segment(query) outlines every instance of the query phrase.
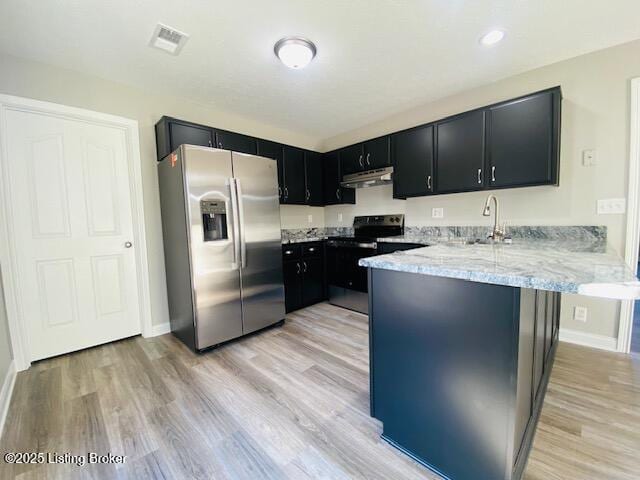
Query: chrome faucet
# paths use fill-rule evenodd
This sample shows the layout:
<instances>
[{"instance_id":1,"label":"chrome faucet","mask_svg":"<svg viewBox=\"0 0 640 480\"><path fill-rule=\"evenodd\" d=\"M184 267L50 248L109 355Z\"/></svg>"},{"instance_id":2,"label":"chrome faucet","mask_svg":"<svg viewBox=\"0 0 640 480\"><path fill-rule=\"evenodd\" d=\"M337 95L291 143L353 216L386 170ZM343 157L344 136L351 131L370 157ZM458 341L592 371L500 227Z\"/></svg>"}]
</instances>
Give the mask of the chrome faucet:
<instances>
[{"instance_id":1,"label":"chrome faucet","mask_svg":"<svg viewBox=\"0 0 640 480\"><path fill-rule=\"evenodd\" d=\"M494 224L492 232L488 237L494 241L498 241L499 242L504 240L506 235L506 228L500 227L499 220L499 209L498 200L496 196L491 193L487 198L484 207L483 212L483 216L491 216L491 209L490 204L493 199L495 205L494 212Z\"/></svg>"}]
</instances>

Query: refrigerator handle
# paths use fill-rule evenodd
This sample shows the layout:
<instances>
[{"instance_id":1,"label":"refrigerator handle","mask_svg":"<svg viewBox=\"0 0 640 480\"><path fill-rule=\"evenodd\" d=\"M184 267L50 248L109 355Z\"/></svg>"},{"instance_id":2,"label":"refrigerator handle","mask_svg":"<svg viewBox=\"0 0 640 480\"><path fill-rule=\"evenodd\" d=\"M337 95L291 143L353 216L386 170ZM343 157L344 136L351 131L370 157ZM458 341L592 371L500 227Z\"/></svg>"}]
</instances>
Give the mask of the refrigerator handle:
<instances>
[{"instance_id":1,"label":"refrigerator handle","mask_svg":"<svg viewBox=\"0 0 640 480\"><path fill-rule=\"evenodd\" d=\"M229 188L231 203L231 210L233 226L233 260L232 267L234 270L238 268L240 247L240 232L238 212L238 202L235 184L235 179L229 178L227 182Z\"/></svg>"},{"instance_id":2,"label":"refrigerator handle","mask_svg":"<svg viewBox=\"0 0 640 480\"><path fill-rule=\"evenodd\" d=\"M244 212L242 190L241 183L240 179L235 179L237 200L238 206L238 213L240 229L240 251L241 267L245 268L247 263L246 258L246 242L245 235Z\"/></svg>"}]
</instances>

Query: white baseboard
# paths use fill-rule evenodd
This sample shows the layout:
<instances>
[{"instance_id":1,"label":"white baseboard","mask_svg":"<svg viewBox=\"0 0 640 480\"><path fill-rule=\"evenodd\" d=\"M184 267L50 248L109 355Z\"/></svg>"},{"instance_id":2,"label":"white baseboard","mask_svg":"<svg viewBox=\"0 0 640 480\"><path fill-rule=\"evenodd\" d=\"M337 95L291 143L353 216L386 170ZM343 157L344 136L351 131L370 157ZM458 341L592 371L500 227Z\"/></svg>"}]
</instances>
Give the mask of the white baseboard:
<instances>
[{"instance_id":1,"label":"white baseboard","mask_svg":"<svg viewBox=\"0 0 640 480\"><path fill-rule=\"evenodd\" d=\"M617 351L617 339L614 337L610 337L602 335L586 333L574 330L565 329L561 328L559 332L559 340L565 342L610 351Z\"/></svg>"},{"instance_id":2,"label":"white baseboard","mask_svg":"<svg viewBox=\"0 0 640 480\"><path fill-rule=\"evenodd\" d=\"M0 390L0 438L2 435L3 429L8 411L15 383L16 375L16 370L15 361L12 360L10 364Z\"/></svg>"},{"instance_id":3,"label":"white baseboard","mask_svg":"<svg viewBox=\"0 0 640 480\"><path fill-rule=\"evenodd\" d=\"M148 337L153 337L170 333L171 330L169 321L164 323L155 325L152 326L151 333Z\"/></svg>"}]
</instances>

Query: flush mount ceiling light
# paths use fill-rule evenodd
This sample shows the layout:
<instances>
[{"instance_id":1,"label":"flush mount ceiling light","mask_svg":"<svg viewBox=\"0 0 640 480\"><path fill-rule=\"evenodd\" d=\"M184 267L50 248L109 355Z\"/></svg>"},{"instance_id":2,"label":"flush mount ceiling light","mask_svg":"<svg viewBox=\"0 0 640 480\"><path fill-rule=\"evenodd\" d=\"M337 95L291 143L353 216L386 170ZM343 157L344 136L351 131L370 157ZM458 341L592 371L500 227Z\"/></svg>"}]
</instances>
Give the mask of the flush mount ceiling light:
<instances>
[{"instance_id":1,"label":"flush mount ceiling light","mask_svg":"<svg viewBox=\"0 0 640 480\"><path fill-rule=\"evenodd\" d=\"M504 31L500 30L493 30L483 35L480 39L480 43L485 46L491 46L499 42L503 39L505 35Z\"/></svg>"},{"instance_id":2,"label":"flush mount ceiling light","mask_svg":"<svg viewBox=\"0 0 640 480\"><path fill-rule=\"evenodd\" d=\"M290 68L297 69L303 68L309 64L316 54L316 46L310 41L301 37L285 37L276 42L274 49L276 56L281 60L283 64Z\"/></svg>"}]
</instances>

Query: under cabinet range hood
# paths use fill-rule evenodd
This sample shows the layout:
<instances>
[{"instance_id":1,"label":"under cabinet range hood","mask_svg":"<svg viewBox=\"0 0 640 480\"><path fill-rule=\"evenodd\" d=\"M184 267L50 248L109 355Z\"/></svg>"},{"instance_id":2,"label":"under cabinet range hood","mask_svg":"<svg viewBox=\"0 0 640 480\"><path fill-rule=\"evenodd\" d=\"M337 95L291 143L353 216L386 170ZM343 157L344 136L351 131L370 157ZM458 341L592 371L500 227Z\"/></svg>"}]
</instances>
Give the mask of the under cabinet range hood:
<instances>
[{"instance_id":1,"label":"under cabinet range hood","mask_svg":"<svg viewBox=\"0 0 640 480\"><path fill-rule=\"evenodd\" d=\"M362 188L383 185L392 183L393 171L394 171L393 167L382 168L345 175L340 185L345 188Z\"/></svg>"}]
</instances>

